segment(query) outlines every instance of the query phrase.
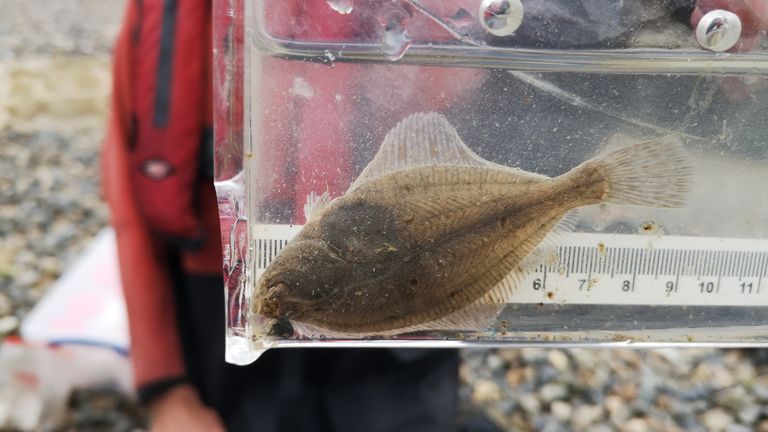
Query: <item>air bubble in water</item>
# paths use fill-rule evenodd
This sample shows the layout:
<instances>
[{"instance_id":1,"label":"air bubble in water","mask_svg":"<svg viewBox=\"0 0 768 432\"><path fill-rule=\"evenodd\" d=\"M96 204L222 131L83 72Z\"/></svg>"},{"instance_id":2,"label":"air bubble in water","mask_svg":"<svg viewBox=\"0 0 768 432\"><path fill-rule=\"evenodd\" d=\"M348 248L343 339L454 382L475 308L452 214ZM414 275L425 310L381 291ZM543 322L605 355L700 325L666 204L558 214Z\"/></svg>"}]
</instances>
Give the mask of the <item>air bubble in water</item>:
<instances>
[{"instance_id":1,"label":"air bubble in water","mask_svg":"<svg viewBox=\"0 0 768 432\"><path fill-rule=\"evenodd\" d=\"M497 36L506 36L510 35L520 26L523 16L523 7L520 0L483 0L480 6L478 17L481 25L487 32Z\"/></svg>"},{"instance_id":2,"label":"air bubble in water","mask_svg":"<svg viewBox=\"0 0 768 432\"><path fill-rule=\"evenodd\" d=\"M388 59L393 61L400 60L412 44L412 42L407 32L407 25L411 15L401 7L387 8L386 13L380 16L380 21L384 26L384 32L382 38L382 50Z\"/></svg>"},{"instance_id":3,"label":"air bubble in water","mask_svg":"<svg viewBox=\"0 0 768 432\"><path fill-rule=\"evenodd\" d=\"M354 7L354 0L326 0L330 7L337 12L344 15L351 13Z\"/></svg>"}]
</instances>

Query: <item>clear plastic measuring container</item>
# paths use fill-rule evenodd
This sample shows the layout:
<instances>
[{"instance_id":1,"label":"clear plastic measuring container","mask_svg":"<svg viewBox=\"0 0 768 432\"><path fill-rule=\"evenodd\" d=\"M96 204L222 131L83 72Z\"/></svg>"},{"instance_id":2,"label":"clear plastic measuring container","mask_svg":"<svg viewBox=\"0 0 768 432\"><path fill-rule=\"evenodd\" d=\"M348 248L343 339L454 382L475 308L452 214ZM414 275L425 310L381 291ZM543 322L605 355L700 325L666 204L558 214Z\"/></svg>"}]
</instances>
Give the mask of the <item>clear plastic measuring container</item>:
<instances>
[{"instance_id":1,"label":"clear plastic measuring container","mask_svg":"<svg viewBox=\"0 0 768 432\"><path fill-rule=\"evenodd\" d=\"M768 334L768 128L764 120L768 97L765 10L702 8L693 1L616 2L596 0L547 2L506 0L318 0L302 1L222 0L215 2L216 183L221 217L227 302L228 361L248 364L267 348L297 346L443 346L529 344L671 344L764 345Z\"/></svg>"}]
</instances>

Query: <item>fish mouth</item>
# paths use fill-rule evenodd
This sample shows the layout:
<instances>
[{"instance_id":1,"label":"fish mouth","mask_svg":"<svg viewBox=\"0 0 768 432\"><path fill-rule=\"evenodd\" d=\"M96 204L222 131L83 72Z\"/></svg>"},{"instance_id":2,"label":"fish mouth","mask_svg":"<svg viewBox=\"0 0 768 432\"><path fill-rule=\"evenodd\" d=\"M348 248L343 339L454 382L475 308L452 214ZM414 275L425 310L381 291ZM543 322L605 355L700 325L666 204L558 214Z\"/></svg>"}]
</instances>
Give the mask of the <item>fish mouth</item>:
<instances>
[{"instance_id":1,"label":"fish mouth","mask_svg":"<svg viewBox=\"0 0 768 432\"><path fill-rule=\"evenodd\" d=\"M302 298L294 294L292 289L284 282L275 282L270 285L265 294L258 297L254 308L255 312L269 318L281 320L300 320L312 315L317 309L314 300Z\"/></svg>"}]
</instances>

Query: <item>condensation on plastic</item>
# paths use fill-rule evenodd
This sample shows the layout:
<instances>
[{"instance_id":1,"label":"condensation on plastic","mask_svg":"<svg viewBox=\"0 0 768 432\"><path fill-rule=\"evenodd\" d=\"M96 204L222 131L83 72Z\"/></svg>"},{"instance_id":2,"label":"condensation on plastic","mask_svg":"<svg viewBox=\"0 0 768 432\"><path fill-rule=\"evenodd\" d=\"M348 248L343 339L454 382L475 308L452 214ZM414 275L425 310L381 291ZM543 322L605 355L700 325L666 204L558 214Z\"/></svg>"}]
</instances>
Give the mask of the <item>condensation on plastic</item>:
<instances>
[{"instance_id":1,"label":"condensation on plastic","mask_svg":"<svg viewBox=\"0 0 768 432\"><path fill-rule=\"evenodd\" d=\"M692 1L522 1L523 18L508 36L492 35L481 22L481 0L311 0L307 1L217 0L215 4L215 142L216 180L224 249L224 276L227 299L227 360L241 365L254 361L266 348L304 346L448 346L530 344L637 346L680 344L768 345L768 288L763 280L768 252L768 130L764 118L768 102L768 55L761 37L766 29L745 18L742 52L715 53L701 48L689 23ZM679 135L690 154L697 180L687 209L663 210L599 206L582 209L576 232L562 246L562 253L581 253L565 274L550 274L551 290L541 290L541 280L533 277L520 286L521 302L508 305L499 319L505 326L468 332L440 331L395 336L337 339L320 335L270 336L270 321L251 312L251 298L260 271L304 222L303 205L308 194L329 191L332 197L341 196L376 152L386 132L406 116L424 110L444 113L464 140L481 158L545 175L559 175L608 147L669 134ZM579 274L578 265L604 241L620 250L635 251L630 263L670 260L696 253L696 262L678 272L676 280L632 274L632 291L622 291L623 280L601 282L585 297L576 289L592 283L593 266ZM656 295L651 290L667 283L676 289Z\"/></svg>"}]
</instances>

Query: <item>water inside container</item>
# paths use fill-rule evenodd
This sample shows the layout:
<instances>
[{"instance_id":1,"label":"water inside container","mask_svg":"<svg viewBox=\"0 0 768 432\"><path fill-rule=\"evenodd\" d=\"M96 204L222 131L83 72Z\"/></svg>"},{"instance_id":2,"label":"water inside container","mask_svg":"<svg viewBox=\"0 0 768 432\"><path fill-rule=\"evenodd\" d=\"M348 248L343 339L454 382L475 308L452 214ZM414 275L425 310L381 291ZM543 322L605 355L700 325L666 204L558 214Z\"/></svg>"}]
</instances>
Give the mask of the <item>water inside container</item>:
<instances>
[{"instance_id":1,"label":"water inside container","mask_svg":"<svg viewBox=\"0 0 768 432\"><path fill-rule=\"evenodd\" d=\"M759 44L744 54L716 55L698 46L685 11L668 4L645 8L636 4L599 7L598 2L524 2L520 26L505 38L484 29L481 2L419 2L327 1L304 10L258 2L245 2L242 169L218 170L217 187L225 230L225 270L228 294L228 334L243 354L270 346L369 344L406 345L564 343L574 344L675 343L765 344L768 303L768 230L768 168L763 111L768 104L765 55ZM678 171L691 170L682 208L594 202L568 214L568 226L549 245L534 248L503 278L489 279L486 289L468 289L485 275L455 283L458 273L450 273L431 289L456 286L441 296L418 292L443 267L409 266L414 261L438 263L448 247L457 259L449 265L494 269L489 259L504 260L516 251L490 253L477 242L501 248L500 236L524 232L490 229L522 218L523 207L490 221L496 190L477 180L475 193L451 192L480 178L468 173L471 158L486 180L496 171L533 181L562 176L599 155L660 139L679 143L686 161ZM640 174L627 176L630 192L677 175L675 166L643 178L665 160L651 159L647 166L636 164ZM278 278L265 285L261 280L298 234L320 243L297 251ZM417 234L398 231L409 204L424 210L413 217L432 217ZM460 306L434 307L443 312L422 312L450 296L466 297ZM414 115L441 119L426 126L407 125ZM556 228L543 222L545 207L529 216L548 232ZM460 217L474 221L452 230L439 228ZM458 156L464 147L443 144L457 140L472 153L469 159ZM300 234L312 213L321 221ZM389 174L395 180L375 187L368 185ZM394 188L393 199L375 195L383 188ZM392 149L394 156L376 156L382 147ZM420 270L391 280L403 268ZM349 199L361 184L370 189ZM433 167L461 167L436 173ZM487 294L497 299L476 303ZM534 236L537 247L546 239ZM564 194L551 202L566 202Z\"/></svg>"}]
</instances>

